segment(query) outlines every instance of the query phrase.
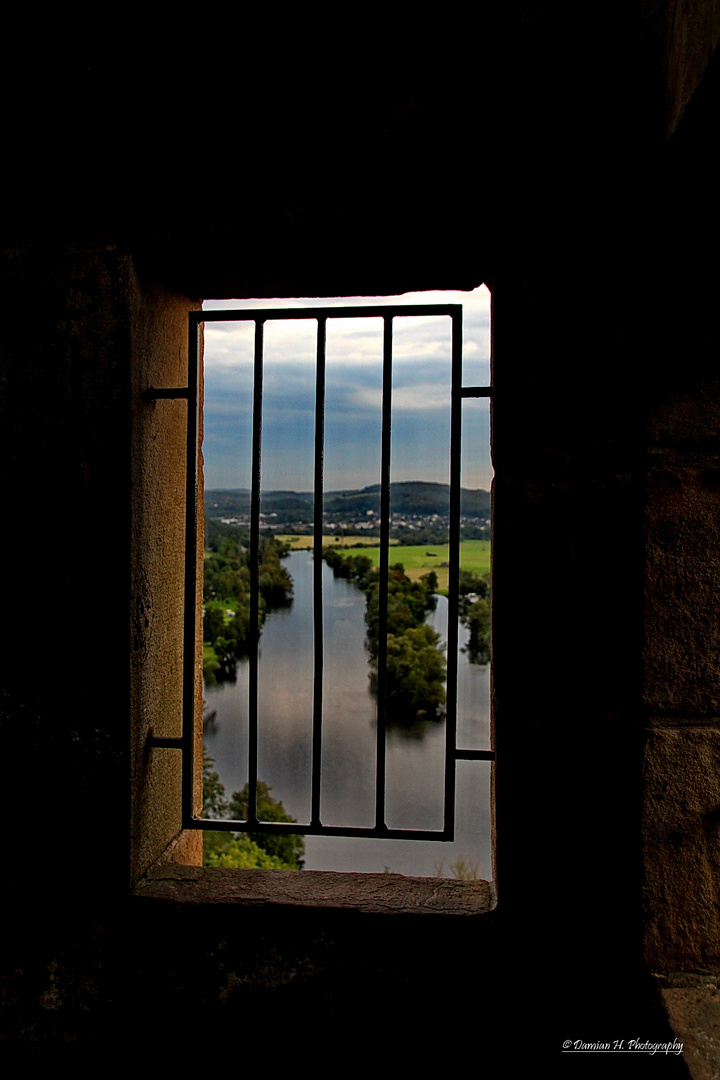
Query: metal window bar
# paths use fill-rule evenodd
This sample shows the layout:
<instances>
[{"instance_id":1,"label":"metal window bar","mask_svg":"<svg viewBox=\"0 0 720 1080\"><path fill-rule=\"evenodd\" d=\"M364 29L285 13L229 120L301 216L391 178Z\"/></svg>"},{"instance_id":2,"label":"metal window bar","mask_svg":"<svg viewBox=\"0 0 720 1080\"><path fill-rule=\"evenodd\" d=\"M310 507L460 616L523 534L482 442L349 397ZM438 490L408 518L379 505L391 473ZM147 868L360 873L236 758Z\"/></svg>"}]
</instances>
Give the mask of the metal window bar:
<instances>
[{"instance_id":1,"label":"metal window bar","mask_svg":"<svg viewBox=\"0 0 720 1080\"><path fill-rule=\"evenodd\" d=\"M462 305L403 305L237 310L190 312L188 387L150 390L148 398L188 398L188 413L183 718L181 739L150 737L148 745L182 750L183 757L182 815L184 828L337 836L444 841L454 840L456 761L461 760L495 760L494 751L457 748L457 671L461 453L461 407L463 398L492 397L491 386L462 386ZM385 693L387 658L387 636L392 394L392 329L395 316L449 316L452 321L449 570L447 654L444 819L442 830L391 829L385 823ZM323 651L322 558L325 359L327 319L382 317L383 321L383 388L382 411L380 577L379 608L378 702L376 786L376 818L375 827L325 826L320 821ZM309 319L317 321L317 348L314 465L314 684L310 823L263 822L257 819L258 656L259 550L264 322L268 321ZM200 353L199 327L203 322L252 321L255 327L250 548L251 585L250 608L249 749L248 820L217 820L196 818L193 813L195 697L196 573L199 444L198 394Z\"/></svg>"}]
</instances>

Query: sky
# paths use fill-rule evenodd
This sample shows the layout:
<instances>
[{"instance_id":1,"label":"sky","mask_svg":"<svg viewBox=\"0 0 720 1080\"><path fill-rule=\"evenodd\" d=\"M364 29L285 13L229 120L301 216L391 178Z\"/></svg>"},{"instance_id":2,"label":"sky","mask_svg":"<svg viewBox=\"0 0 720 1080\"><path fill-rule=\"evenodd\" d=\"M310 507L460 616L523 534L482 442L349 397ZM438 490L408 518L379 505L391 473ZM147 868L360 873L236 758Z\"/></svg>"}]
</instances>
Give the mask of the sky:
<instances>
[{"instance_id":1,"label":"sky","mask_svg":"<svg viewBox=\"0 0 720 1080\"><path fill-rule=\"evenodd\" d=\"M451 321L448 317L396 317L393 321L393 367L391 480L449 482L450 380ZM380 481L380 451L383 320L365 319L329 319L327 325L324 471L326 491L360 488ZM312 491L314 439L316 320L265 322L263 396L262 489ZM250 488L252 384L254 329L253 322L205 323L205 397L203 457L206 489ZM463 385L489 384L490 293L484 286L471 292L408 293L400 297L205 301L204 310L429 303L461 303L463 307ZM483 399L463 402L462 487L489 489L492 472L489 449L489 405Z\"/></svg>"}]
</instances>

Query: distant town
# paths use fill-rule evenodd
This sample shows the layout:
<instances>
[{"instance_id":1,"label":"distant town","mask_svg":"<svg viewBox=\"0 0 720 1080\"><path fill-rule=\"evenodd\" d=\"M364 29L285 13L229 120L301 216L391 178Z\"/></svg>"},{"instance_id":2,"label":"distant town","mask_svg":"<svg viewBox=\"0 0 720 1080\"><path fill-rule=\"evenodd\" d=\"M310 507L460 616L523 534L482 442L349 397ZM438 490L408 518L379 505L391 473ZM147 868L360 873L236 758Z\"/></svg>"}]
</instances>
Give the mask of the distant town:
<instances>
[{"instance_id":1,"label":"distant town","mask_svg":"<svg viewBox=\"0 0 720 1080\"><path fill-rule=\"evenodd\" d=\"M412 542L441 542L446 535L449 512L449 485L412 481L390 484L390 535L398 539L413 537ZM324 535L363 534L370 536L380 535L380 484L357 489L324 493L323 529ZM314 496L311 492L270 491L261 493L260 510L260 529L286 534L307 534L313 531ZM205 491L205 512L207 517L231 525L248 526L250 521L250 492L246 489ZM460 529L463 539L488 539L490 535L490 493L484 490L461 489Z\"/></svg>"}]
</instances>

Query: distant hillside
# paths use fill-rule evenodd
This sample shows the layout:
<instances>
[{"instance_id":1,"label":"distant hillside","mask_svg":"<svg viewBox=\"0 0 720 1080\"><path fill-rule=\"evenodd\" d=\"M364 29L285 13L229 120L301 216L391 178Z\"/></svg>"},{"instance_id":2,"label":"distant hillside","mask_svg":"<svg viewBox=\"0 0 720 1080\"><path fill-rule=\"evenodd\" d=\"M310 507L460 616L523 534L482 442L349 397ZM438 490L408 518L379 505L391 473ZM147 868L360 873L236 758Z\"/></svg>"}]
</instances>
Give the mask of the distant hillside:
<instances>
[{"instance_id":1,"label":"distant hillside","mask_svg":"<svg viewBox=\"0 0 720 1080\"><path fill-rule=\"evenodd\" d=\"M448 514L450 485L415 481L390 484L391 511L393 515L417 515ZM328 513L366 513L369 509L378 514L380 507L380 484L368 486L358 491L345 491L328 493L325 498L325 508ZM482 490L461 489L461 513L470 516L488 516L490 511L490 493Z\"/></svg>"},{"instance_id":2,"label":"distant hillside","mask_svg":"<svg viewBox=\"0 0 720 1080\"><path fill-rule=\"evenodd\" d=\"M416 481L390 484L391 512L395 515L447 515L449 502L449 485ZM376 515L380 510L380 484L375 484L356 490L348 490L325 493L324 510L329 514L360 516L372 510ZM310 519L313 508L312 493L288 491L264 492L261 497L261 513L274 514L283 519L296 518ZM207 516L217 518L250 514L250 492L245 489L205 491L205 508ZM461 489L461 514L471 517L488 517L490 512L490 493L484 490Z\"/></svg>"},{"instance_id":3,"label":"distant hillside","mask_svg":"<svg viewBox=\"0 0 720 1080\"><path fill-rule=\"evenodd\" d=\"M261 493L261 512L265 514L276 513L284 518L297 515L306 520L313 515L313 497L311 493L299 493L291 491L274 491ZM208 517L214 518L246 515L250 514L250 492L246 489L236 489L234 490L223 490L205 491L204 499L205 511Z\"/></svg>"}]
</instances>

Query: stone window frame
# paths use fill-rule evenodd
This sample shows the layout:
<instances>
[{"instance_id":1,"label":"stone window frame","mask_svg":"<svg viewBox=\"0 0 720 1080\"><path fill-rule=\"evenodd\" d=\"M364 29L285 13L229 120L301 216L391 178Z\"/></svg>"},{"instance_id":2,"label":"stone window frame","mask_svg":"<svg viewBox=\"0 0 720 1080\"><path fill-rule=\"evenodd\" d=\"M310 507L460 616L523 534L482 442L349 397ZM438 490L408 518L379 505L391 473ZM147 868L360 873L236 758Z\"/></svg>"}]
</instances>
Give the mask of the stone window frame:
<instances>
[{"instance_id":1,"label":"stone window frame","mask_svg":"<svg viewBox=\"0 0 720 1080\"><path fill-rule=\"evenodd\" d=\"M178 700L161 676L162 670L182 671L182 603L178 604L179 584L184 577L184 559L177 560L179 531L184 532L185 509L183 455L186 397L156 392L184 385L180 378L183 366L187 373L188 335L178 341L177 296L171 295L149 328L157 350L148 349L134 372L134 441L137 466L132 498L139 525L134 539L146 528L134 558L134 616L133 635L135 697L143 699L132 723L133 755L130 883L136 895L197 903L227 902L251 905L352 907L360 911L487 915L497 905L494 882L456 882L446 879L402 877L398 875L303 871L301 890L286 887L277 871L221 871L202 866L201 831L184 828L178 806L182 781L179 756L171 744L178 742ZM194 813L199 815L202 796L202 619L196 618L196 695ZM198 493L196 611L202 611L203 503L201 486ZM198 371L198 445L202 447L203 373L201 337ZM149 539L158 559L148 568L142 559ZM273 879L257 886L257 875L273 874ZM175 543L163 542L168 529L174 534ZM163 599L161 618L157 617L157 596ZM188 308L185 300L184 327Z\"/></svg>"}]
</instances>

